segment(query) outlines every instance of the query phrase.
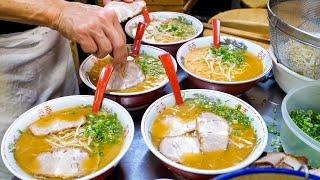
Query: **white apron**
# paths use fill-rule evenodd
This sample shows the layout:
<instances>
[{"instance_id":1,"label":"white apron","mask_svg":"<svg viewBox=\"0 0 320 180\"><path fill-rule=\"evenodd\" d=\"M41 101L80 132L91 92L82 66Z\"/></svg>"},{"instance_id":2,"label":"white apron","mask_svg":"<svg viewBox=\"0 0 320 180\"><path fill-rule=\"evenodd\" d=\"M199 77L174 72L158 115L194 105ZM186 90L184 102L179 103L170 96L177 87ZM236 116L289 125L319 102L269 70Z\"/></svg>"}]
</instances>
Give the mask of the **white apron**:
<instances>
[{"instance_id":1,"label":"white apron","mask_svg":"<svg viewBox=\"0 0 320 180\"><path fill-rule=\"evenodd\" d=\"M69 42L55 31L45 27L39 27L29 31L4 35L0 35L0 139L1 141L6 130L15 119L24 112L32 107L49 99L79 93L76 75ZM4 166L2 160L0 162L0 179L8 179L12 176Z\"/></svg>"}]
</instances>

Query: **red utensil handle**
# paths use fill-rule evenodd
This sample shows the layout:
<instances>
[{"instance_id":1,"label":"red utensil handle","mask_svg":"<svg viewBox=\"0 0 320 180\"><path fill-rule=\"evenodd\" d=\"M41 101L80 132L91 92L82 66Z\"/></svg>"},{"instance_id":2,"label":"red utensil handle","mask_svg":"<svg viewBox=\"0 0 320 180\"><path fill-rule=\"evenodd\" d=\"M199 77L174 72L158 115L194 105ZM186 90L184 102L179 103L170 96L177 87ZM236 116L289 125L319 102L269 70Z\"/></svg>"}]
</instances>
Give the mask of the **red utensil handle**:
<instances>
[{"instance_id":1,"label":"red utensil handle","mask_svg":"<svg viewBox=\"0 0 320 180\"><path fill-rule=\"evenodd\" d=\"M109 80L113 70L113 67L109 65L106 65L102 70L100 74L98 82L96 88L93 104L92 111L94 113L98 112L100 108L103 98L104 93Z\"/></svg>"},{"instance_id":2,"label":"red utensil handle","mask_svg":"<svg viewBox=\"0 0 320 180\"><path fill-rule=\"evenodd\" d=\"M149 24L151 21L147 7L144 7L142 10L143 18L144 16L145 23Z\"/></svg>"},{"instance_id":3,"label":"red utensil handle","mask_svg":"<svg viewBox=\"0 0 320 180\"><path fill-rule=\"evenodd\" d=\"M219 48L220 44L220 20L216 19L212 19L212 23L213 35L213 43L215 48Z\"/></svg>"},{"instance_id":4,"label":"red utensil handle","mask_svg":"<svg viewBox=\"0 0 320 180\"><path fill-rule=\"evenodd\" d=\"M142 39L146 28L146 24L141 22L138 23L140 24L138 24L136 33L133 46L132 50L132 54L130 54L134 57L138 55L140 50L141 44Z\"/></svg>"},{"instance_id":5,"label":"red utensil handle","mask_svg":"<svg viewBox=\"0 0 320 180\"><path fill-rule=\"evenodd\" d=\"M159 57L162 63L167 75L172 88L173 92L176 102L177 105L179 105L183 104L183 101L181 93L179 84L174 67L171 57L169 53L164 53L166 54L159 55Z\"/></svg>"}]
</instances>

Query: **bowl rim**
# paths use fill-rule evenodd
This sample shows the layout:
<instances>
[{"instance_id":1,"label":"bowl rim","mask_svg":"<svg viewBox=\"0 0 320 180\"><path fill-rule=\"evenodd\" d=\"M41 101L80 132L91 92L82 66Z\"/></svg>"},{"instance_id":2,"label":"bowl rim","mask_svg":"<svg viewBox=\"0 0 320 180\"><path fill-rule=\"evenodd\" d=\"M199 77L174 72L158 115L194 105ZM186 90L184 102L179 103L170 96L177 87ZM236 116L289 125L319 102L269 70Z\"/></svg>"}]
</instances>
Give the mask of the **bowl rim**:
<instances>
[{"instance_id":1,"label":"bowl rim","mask_svg":"<svg viewBox=\"0 0 320 180\"><path fill-rule=\"evenodd\" d=\"M251 162L249 161L245 163L241 164L240 165L241 162L233 166L227 168L215 170L211 170L199 169L186 166L175 162L169 159L160 153L154 146L150 140L150 143L147 136L148 130L146 133L145 128L145 127L147 119L147 116L151 110L152 109L154 108L155 104L171 96L173 96L173 92L160 98L151 104L145 112L142 118L141 123L141 127L140 127L143 138L145 143L150 151L159 159L163 162L173 167L186 172L197 174L210 175L221 174L234 171L242 168L246 167L251 164L254 160ZM257 116L261 121L262 127L260 128L264 129L265 135L262 137L266 137L258 144L257 144L255 148L257 147L261 147L261 150L257 152L256 153L253 157L253 159L258 159L263 152L267 144L268 138L268 133L266 124L263 119L261 115L250 105L244 101L239 98L226 93L214 90L204 89L185 89L187 90L182 90L182 93L200 93L204 92L215 93L235 99L235 100L244 104L252 110ZM244 162L245 160L241 161Z\"/></svg>"},{"instance_id":2,"label":"bowl rim","mask_svg":"<svg viewBox=\"0 0 320 180\"><path fill-rule=\"evenodd\" d=\"M127 136L124 138L127 139L127 143L124 143L120 151L116 157L109 163L105 166L97 171L94 172L82 177L77 178L75 179L80 180L91 179L100 175L115 167L127 152L131 146L134 136L134 131L135 131L133 119L132 118L128 111L118 103L114 101L104 98L103 101L106 101L108 105L109 104L114 104L116 108L123 112L127 118L128 119L124 120L128 122L128 131ZM5 142L8 137L8 136L13 135L12 129L18 122L23 120L22 117L33 112L40 107L56 102L62 101L66 101L71 98L88 99L92 99L93 101L94 96L88 95L73 95L69 96L66 96L53 99L44 102L33 107L26 111L13 121L12 123L6 131L3 137L1 144L1 157L6 167L12 174L18 178L23 179L24 179L28 178L24 176L19 173L13 169L5 156L6 156L4 149L5 148L7 148L5 144ZM16 166L20 167L17 163L16 161L13 162L17 165ZM20 170L24 171L23 169ZM27 174L29 173L24 172Z\"/></svg>"},{"instance_id":3,"label":"bowl rim","mask_svg":"<svg viewBox=\"0 0 320 180\"><path fill-rule=\"evenodd\" d=\"M267 59L270 61L270 65L269 67L265 67L262 73L259 75L250 79L239 81L230 81L232 82L222 81L212 80L204 78L193 73L188 70L187 69L184 65L181 58L179 57L182 57L181 52L183 48L187 48L187 46L197 41L204 39L210 39L213 37L211 36L207 36L196 38L182 45L177 52L176 58L179 65L187 74L197 79L210 83L225 85L235 85L248 83L256 81L262 78L268 74L272 69L273 66L271 58L269 54L265 49L258 45L254 43L244 39L230 36L226 36L225 35L221 36L221 39L233 39L237 41L239 41L239 40L244 42L247 44L251 44L257 47L263 51L268 57ZM265 65L267 64L263 63L264 66L267 66Z\"/></svg>"},{"instance_id":4,"label":"bowl rim","mask_svg":"<svg viewBox=\"0 0 320 180\"><path fill-rule=\"evenodd\" d=\"M315 150L319 152L320 152L320 142L317 141L311 137L299 128L294 122L290 116L288 111L287 108L287 103L290 98L297 92L306 88L317 86L320 86L320 80L319 82L315 81L316 82L309 82L305 85L301 87L295 88L290 90L283 100L281 107L282 115L284 121L286 125L294 135L295 135L302 141L310 147Z\"/></svg>"},{"instance_id":5,"label":"bowl rim","mask_svg":"<svg viewBox=\"0 0 320 180\"><path fill-rule=\"evenodd\" d=\"M216 180L225 180L233 178L240 177L246 175L256 174L269 173L267 174L272 173L279 174L294 175L300 177L304 177L307 175L312 178L317 179L315 178L319 177L312 174L307 174L301 171L297 171L288 169L280 168L245 168L247 169L242 169L226 174L221 175L217 177L216 176Z\"/></svg>"},{"instance_id":6,"label":"bowl rim","mask_svg":"<svg viewBox=\"0 0 320 180\"><path fill-rule=\"evenodd\" d=\"M171 42L166 43L160 42L154 42L146 41L142 39L142 42L152 45L163 45L161 46L171 45L182 44L191 40L199 36L203 31L203 25L200 20L190 15L184 13L167 11L159 11L155 12L151 12L148 14L152 15L154 15L156 16L160 14L167 14L175 16L177 15L185 17L185 18L194 20L198 24L193 27L198 27L199 24L199 30L196 34L189 38L184 40ZM135 38L130 31L130 27L134 21L135 22L137 18L142 18L142 15L138 15L128 21L125 26L125 31L127 35L133 39Z\"/></svg>"},{"instance_id":7,"label":"bowl rim","mask_svg":"<svg viewBox=\"0 0 320 180\"><path fill-rule=\"evenodd\" d=\"M117 96L135 96L149 93L150 92L157 90L165 86L169 81L168 77L165 77L163 81L156 86L153 87L145 90L144 91L132 92L115 92L105 91L105 94ZM92 58L96 58L95 57L94 55L89 55L81 64L79 68L79 75L82 82L87 86L93 90L96 90L96 86L92 84L92 83L89 78L88 79L87 73L84 69L84 65L90 61L91 61ZM141 49L145 48L149 48L153 49L162 53L168 53L168 52L164 50L153 46L142 44L141 47ZM178 66L174 57L170 54L173 64L175 68L175 72L177 72L177 66ZM133 44L128 44L126 45L130 46Z\"/></svg>"}]
</instances>

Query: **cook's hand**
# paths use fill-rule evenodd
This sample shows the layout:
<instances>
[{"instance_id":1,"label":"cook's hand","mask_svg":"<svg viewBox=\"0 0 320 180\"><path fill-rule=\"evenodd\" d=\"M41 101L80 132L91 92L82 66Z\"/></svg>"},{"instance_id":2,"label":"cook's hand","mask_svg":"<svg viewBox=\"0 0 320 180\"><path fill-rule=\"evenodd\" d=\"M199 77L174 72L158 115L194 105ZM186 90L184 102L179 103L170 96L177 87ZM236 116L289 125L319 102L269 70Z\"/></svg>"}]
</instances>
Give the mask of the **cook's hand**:
<instances>
[{"instance_id":1,"label":"cook's hand","mask_svg":"<svg viewBox=\"0 0 320 180\"><path fill-rule=\"evenodd\" d=\"M55 20L53 27L56 29L66 37L70 39L79 43L81 47L85 52L93 54L100 58L104 57L113 51L114 59L126 59L127 55L125 50L126 38L121 26L118 20L117 16L114 11L107 8L92 5L88 5L80 3L70 2L65 2Z\"/></svg>"}]
</instances>

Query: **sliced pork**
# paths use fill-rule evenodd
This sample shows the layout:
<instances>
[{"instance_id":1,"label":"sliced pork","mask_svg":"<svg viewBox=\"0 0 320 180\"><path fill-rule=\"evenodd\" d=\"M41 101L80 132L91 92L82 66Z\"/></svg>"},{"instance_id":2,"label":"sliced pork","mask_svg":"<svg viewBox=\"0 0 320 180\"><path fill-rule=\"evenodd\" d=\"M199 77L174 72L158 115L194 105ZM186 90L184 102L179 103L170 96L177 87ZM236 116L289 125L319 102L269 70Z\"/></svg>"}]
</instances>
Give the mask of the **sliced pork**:
<instances>
[{"instance_id":1,"label":"sliced pork","mask_svg":"<svg viewBox=\"0 0 320 180\"><path fill-rule=\"evenodd\" d=\"M212 113L208 112L203 112L197 119L197 132L199 137L200 143L201 151L206 152L208 152L220 150L226 150L229 140L229 126L227 121L223 118Z\"/></svg>"},{"instance_id":2,"label":"sliced pork","mask_svg":"<svg viewBox=\"0 0 320 180\"><path fill-rule=\"evenodd\" d=\"M298 170L302 165L308 164L308 162L306 158L301 156L296 156L279 152L270 152L268 153L267 153L262 157L258 160L253 163L254 166L261 167L265 167L282 168Z\"/></svg>"},{"instance_id":3,"label":"sliced pork","mask_svg":"<svg viewBox=\"0 0 320 180\"><path fill-rule=\"evenodd\" d=\"M39 164L39 168L38 172L35 172L36 175L48 177L61 177L68 178L81 176L85 175L85 172L82 167L82 164L86 158L90 158L89 157L88 153L78 148L64 148L62 149L50 152L44 152L39 154L36 158Z\"/></svg>"},{"instance_id":4,"label":"sliced pork","mask_svg":"<svg viewBox=\"0 0 320 180\"><path fill-rule=\"evenodd\" d=\"M39 136L48 135L48 134L58 132L66 129L73 128L83 125L86 121L85 117L84 116L74 121L60 119L56 119L47 125L39 125L38 123L34 123L29 126L29 128L31 131L35 136Z\"/></svg>"},{"instance_id":5,"label":"sliced pork","mask_svg":"<svg viewBox=\"0 0 320 180\"><path fill-rule=\"evenodd\" d=\"M127 62L124 68L115 69L114 70L111 76L107 86L107 89L112 90L123 90L128 88L133 87L140 83L144 81L145 77L142 70L141 69L136 63L130 61L128 62ZM125 72L121 72L122 69L124 69L127 71Z\"/></svg>"},{"instance_id":6,"label":"sliced pork","mask_svg":"<svg viewBox=\"0 0 320 180\"><path fill-rule=\"evenodd\" d=\"M197 137L192 136L182 135L183 136L166 137L161 141L160 146L160 151L163 155L172 160L176 162L180 162L182 156L187 153L199 153L200 151L200 145Z\"/></svg>"},{"instance_id":7,"label":"sliced pork","mask_svg":"<svg viewBox=\"0 0 320 180\"><path fill-rule=\"evenodd\" d=\"M169 127L169 129L166 136L177 136L182 135L186 133L194 131L196 128L196 121L194 120L187 122L183 122L180 118L173 116L168 116L163 120Z\"/></svg>"}]
</instances>

